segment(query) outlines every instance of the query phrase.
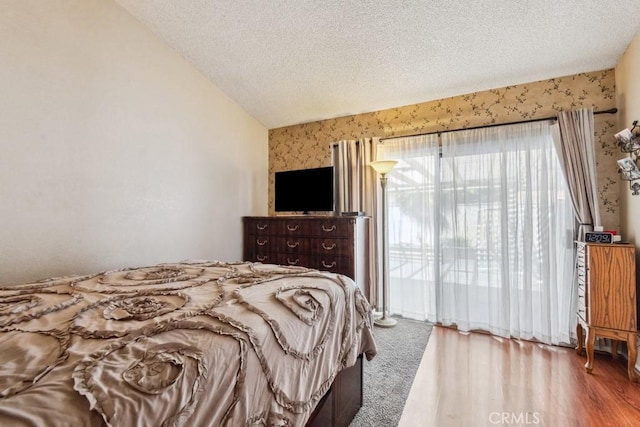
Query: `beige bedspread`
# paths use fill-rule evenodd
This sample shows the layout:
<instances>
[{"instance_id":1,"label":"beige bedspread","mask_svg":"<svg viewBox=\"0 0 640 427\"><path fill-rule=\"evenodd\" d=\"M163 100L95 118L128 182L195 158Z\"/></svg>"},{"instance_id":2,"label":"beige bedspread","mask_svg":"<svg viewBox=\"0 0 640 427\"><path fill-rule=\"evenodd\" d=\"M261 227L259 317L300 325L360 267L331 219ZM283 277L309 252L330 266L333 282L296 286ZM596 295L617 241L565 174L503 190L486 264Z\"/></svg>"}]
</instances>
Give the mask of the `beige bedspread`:
<instances>
[{"instance_id":1,"label":"beige bedspread","mask_svg":"<svg viewBox=\"0 0 640 427\"><path fill-rule=\"evenodd\" d=\"M351 280L343 276L312 270L251 263L188 262L45 280L19 286L0 288L0 426L90 426L94 425L135 426L303 425L340 370L353 365L361 352L371 359L377 352L372 336L368 303Z\"/></svg>"}]
</instances>

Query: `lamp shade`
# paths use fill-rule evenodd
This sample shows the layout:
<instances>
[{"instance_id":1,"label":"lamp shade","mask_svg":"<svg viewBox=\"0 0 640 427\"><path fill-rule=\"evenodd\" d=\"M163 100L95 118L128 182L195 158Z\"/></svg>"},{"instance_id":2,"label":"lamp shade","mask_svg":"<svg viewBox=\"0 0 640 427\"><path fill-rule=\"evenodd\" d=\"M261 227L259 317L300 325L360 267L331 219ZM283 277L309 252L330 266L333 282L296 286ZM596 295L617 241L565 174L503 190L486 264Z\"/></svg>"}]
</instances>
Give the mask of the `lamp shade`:
<instances>
[{"instance_id":1,"label":"lamp shade","mask_svg":"<svg viewBox=\"0 0 640 427\"><path fill-rule=\"evenodd\" d=\"M385 174L389 173L398 162L399 161L391 160L381 160L379 161L375 161L370 163L370 166L377 172L381 174Z\"/></svg>"}]
</instances>

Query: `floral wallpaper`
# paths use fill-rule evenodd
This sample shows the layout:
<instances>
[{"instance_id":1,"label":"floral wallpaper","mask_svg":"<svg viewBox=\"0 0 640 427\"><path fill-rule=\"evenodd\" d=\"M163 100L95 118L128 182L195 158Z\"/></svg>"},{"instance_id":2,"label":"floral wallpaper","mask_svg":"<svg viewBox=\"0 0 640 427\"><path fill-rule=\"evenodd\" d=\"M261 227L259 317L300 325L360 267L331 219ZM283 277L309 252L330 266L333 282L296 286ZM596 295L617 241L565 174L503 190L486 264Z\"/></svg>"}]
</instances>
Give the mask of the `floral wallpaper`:
<instances>
[{"instance_id":1,"label":"floral wallpaper","mask_svg":"<svg viewBox=\"0 0 640 427\"><path fill-rule=\"evenodd\" d=\"M274 173L279 171L331 165L331 144L339 140L369 137L381 137L400 136L511 122L555 116L558 111L592 106L596 112L615 108L615 74L613 69L594 72L584 73L525 84L511 86L368 113L342 117L278 128L269 130L269 213L273 214ZM621 156L615 144L616 114L600 114L595 116L595 132L601 217L606 229L619 230L618 195L619 179L616 160Z\"/></svg>"}]
</instances>

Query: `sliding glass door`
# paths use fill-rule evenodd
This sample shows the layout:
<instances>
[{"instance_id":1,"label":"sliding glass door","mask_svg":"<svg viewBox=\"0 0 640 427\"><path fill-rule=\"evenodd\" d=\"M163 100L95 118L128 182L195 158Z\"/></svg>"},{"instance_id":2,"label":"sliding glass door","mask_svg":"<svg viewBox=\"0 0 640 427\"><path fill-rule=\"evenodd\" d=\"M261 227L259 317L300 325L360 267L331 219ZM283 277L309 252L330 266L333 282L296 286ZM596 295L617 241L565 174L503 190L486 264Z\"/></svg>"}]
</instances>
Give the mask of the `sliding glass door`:
<instances>
[{"instance_id":1,"label":"sliding glass door","mask_svg":"<svg viewBox=\"0 0 640 427\"><path fill-rule=\"evenodd\" d=\"M388 191L389 215L390 311L407 317L435 321L464 330L482 329L501 336L534 339L550 343L569 342L571 330L573 213L551 138L549 124L545 122L444 133L441 137L435 136L386 140L382 149L384 157L402 160L389 177Z\"/></svg>"}]
</instances>

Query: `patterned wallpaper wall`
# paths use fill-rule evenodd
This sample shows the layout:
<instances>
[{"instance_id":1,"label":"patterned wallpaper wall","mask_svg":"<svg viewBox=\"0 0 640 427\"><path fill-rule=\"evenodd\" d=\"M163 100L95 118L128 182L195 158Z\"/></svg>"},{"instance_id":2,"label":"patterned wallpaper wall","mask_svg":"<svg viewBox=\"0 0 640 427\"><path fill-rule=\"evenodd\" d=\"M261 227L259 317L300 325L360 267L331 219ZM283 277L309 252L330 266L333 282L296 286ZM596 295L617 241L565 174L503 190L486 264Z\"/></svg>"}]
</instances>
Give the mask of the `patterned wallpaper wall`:
<instances>
[{"instance_id":1,"label":"patterned wallpaper wall","mask_svg":"<svg viewBox=\"0 0 640 427\"><path fill-rule=\"evenodd\" d=\"M330 143L345 139L398 136L447 130L453 130L490 124L499 124L555 116L557 111L593 106L595 112L615 108L615 75L613 69L585 73L496 89L411 105L368 113L330 119L269 130L269 215L274 213L273 204L274 173L279 171L331 165ZM616 162L620 155L614 141L616 114L601 114L595 116L595 131L600 204L603 225L608 229L619 229L618 198L619 179Z\"/></svg>"}]
</instances>

